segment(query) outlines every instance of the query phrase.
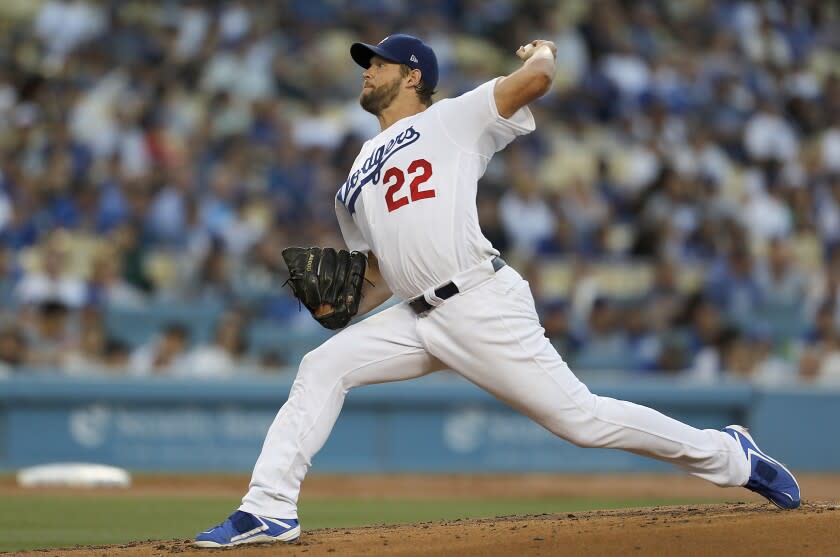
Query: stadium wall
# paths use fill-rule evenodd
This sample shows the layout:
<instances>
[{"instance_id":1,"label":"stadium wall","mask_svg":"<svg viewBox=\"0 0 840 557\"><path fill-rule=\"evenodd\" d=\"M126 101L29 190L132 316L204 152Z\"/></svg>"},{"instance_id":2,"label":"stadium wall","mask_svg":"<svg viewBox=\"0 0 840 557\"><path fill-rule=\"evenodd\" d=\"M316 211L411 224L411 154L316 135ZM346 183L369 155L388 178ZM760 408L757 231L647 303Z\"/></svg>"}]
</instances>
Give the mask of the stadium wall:
<instances>
[{"instance_id":1,"label":"stadium wall","mask_svg":"<svg viewBox=\"0 0 840 557\"><path fill-rule=\"evenodd\" d=\"M291 386L289 382L272 379L196 382L167 379L103 379L58 377L51 375L0 379L0 469L11 470L23 466L54 462L100 462L139 471L248 472L259 454L264 435ZM351 392L332 436L313 464L321 472L515 472L530 471L621 472L669 470L668 466L617 450L584 450L566 443L462 379L446 376L362 388ZM840 444L826 443L820 431L836 422L836 409L840 407L840 390L830 392L807 388L772 390L741 384L706 386L647 380L630 383L590 384L592 392L648 405L700 428L716 428L735 422L749 425L769 453L781 455L788 465L803 471L840 471Z\"/></svg>"}]
</instances>

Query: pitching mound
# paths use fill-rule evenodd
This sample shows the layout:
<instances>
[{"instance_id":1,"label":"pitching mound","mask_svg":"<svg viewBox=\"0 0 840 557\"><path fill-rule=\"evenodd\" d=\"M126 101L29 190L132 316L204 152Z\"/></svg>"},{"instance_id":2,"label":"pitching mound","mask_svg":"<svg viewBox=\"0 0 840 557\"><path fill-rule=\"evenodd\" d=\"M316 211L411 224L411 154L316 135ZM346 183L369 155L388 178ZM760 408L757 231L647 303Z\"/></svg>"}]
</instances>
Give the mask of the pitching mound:
<instances>
[{"instance_id":1,"label":"pitching mound","mask_svg":"<svg viewBox=\"0 0 840 557\"><path fill-rule=\"evenodd\" d=\"M780 511L768 505L749 503L676 507L656 507L627 510L587 512L553 515L499 517L494 519L469 520L344 529L327 529L306 532L296 544L237 548L235 555L312 557L393 555L404 556L477 556L568 555L607 556L626 555L681 556L722 555L729 557L763 555L838 555L837 534L840 523L840 505L808 501L797 511ZM135 557L183 555L232 555L231 551L192 548L189 540L138 542L125 545L11 553L16 557L40 557L58 555L70 557Z\"/></svg>"}]
</instances>

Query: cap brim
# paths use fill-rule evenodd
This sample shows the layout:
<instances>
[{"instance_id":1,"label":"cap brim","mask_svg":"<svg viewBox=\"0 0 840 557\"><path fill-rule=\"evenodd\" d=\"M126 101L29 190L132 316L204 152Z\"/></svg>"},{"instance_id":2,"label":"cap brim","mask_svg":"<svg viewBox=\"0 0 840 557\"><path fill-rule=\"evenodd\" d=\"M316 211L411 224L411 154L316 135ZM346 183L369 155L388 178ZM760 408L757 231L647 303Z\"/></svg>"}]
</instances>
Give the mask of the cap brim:
<instances>
[{"instance_id":1,"label":"cap brim","mask_svg":"<svg viewBox=\"0 0 840 557\"><path fill-rule=\"evenodd\" d=\"M350 52L352 59L360 66L366 69L370 67L371 59L374 55L379 56L387 60L394 61L382 49L376 46L358 42L351 44Z\"/></svg>"}]
</instances>

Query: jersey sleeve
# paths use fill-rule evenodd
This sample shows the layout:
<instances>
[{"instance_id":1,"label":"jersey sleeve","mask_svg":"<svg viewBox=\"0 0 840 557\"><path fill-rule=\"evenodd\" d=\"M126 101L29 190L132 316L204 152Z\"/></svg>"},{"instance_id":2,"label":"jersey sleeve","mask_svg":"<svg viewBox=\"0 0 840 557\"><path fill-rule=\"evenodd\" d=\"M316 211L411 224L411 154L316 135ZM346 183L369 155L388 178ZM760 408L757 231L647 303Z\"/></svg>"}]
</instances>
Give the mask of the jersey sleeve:
<instances>
[{"instance_id":1,"label":"jersey sleeve","mask_svg":"<svg viewBox=\"0 0 840 557\"><path fill-rule=\"evenodd\" d=\"M535 131L535 122L532 114L527 105L521 108L509 118L505 118L499 114L494 95L494 88L499 78L495 78L455 98L441 101L439 108L444 127L452 140L463 149L481 154L488 157L502 149L516 137Z\"/></svg>"},{"instance_id":2,"label":"jersey sleeve","mask_svg":"<svg viewBox=\"0 0 840 557\"><path fill-rule=\"evenodd\" d=\"M353 251L359 251L368 254L371 249L346 207L337 198L335 201L335 209L340 228L348 250Z\"/></svg>"}]
</instances>

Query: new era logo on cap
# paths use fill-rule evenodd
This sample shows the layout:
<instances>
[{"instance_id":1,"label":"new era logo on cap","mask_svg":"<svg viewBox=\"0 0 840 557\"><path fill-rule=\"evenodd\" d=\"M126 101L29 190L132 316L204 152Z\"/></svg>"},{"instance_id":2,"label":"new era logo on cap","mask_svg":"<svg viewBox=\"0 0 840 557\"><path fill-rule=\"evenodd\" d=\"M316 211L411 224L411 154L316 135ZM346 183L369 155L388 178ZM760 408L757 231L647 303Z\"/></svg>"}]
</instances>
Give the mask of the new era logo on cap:
<instances>
[{"instance_id":1,"label":"new era logo on cap","mask_svg":"<svg viewBox=\"0 0 840 557\"><path fill-rule=\"evenodd\" d=\"M375 55L390 61L407 65L412 68L421 70L422 79L432 90L437 86L438 78L438 67L436 57L432 49L418 38L404 34L395 34L387 37L375 45L371 45L358 42L353 44L350 50L351 58L364 68L370 67L370 60Z\"/></svg>"}]
</instances>

